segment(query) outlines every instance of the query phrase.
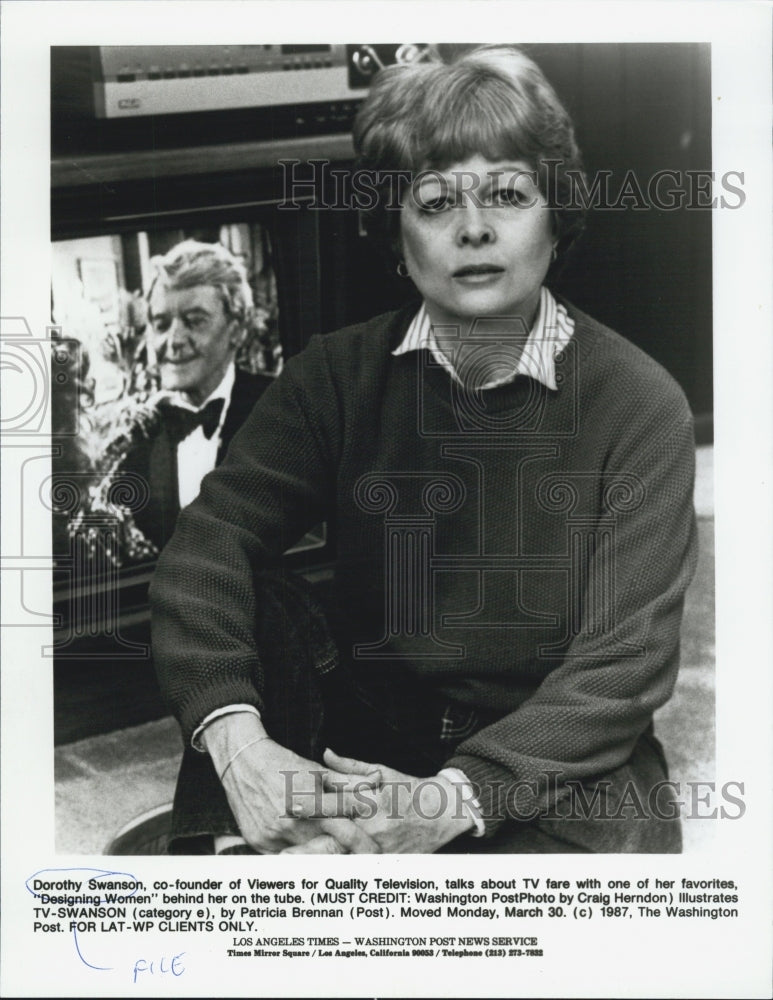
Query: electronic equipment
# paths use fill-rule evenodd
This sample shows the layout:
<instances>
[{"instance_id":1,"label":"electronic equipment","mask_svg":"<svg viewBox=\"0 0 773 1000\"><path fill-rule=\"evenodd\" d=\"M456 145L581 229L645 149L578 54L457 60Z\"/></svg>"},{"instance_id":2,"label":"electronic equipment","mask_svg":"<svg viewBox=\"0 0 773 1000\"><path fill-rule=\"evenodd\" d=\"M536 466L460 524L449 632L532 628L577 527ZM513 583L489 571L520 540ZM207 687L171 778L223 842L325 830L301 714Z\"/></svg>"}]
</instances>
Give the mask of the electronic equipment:
<instances>
[{"instance_id":1,"label":"electronic equipment","mask_svg":"<svg viewBox=\"0 0 773 1000\"><path fill-rule=\"evenodd\" d=\"M113 118L317 103L342 102L362 97L376 72L390 63L411 63L426 57L429 45L406 43L397 45L367 45L317 44L100 46L91 50L94 109L97 118Z\"/></svg>"}]
</instances>

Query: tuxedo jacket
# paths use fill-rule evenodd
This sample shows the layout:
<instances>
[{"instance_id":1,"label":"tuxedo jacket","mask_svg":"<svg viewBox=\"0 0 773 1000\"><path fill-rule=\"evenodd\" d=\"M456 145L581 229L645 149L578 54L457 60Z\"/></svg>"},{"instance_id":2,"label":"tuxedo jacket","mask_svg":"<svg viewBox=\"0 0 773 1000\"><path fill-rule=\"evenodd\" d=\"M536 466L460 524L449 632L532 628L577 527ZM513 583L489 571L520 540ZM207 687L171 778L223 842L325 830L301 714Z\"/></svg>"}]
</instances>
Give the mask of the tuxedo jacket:
<instances>
[{"instance_id":1,"label":"tuxedo jacket","mask_svg":"<svg viewBox=\"0 0 773 1000\"><path fill-rule=\"evenodd\" d=\"M177 467L177 449L163 417L154 434L129 451L123 469L140 475L148 485L147 501L134 510L135 524L161 550L173 533L180 509ZM256 401L274 380L268 376L248 373L237 368L229 406L222 429L216 464L220 464L234 435L244 422Z\"/></svg>"}]
</instances>

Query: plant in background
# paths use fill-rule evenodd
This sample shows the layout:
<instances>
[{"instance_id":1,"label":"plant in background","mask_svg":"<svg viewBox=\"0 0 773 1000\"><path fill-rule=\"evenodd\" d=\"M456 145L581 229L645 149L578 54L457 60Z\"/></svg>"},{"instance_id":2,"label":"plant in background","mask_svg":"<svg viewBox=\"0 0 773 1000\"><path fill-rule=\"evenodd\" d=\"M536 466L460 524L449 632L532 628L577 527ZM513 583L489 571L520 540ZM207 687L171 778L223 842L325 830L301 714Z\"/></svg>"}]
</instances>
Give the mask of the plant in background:
<instances>
[{"instance_id":1,"label":"plant in background","mask_svg":"<svg viewBox=\"0 0 773 1000\"><path fill-rule=\"evenodd\" d=\"M88 487L81 506L70 519L68 529L70 539L79 539L85 546L85 553L91 560L96 557L100 545L110 563L117 567L154 558L158 553L157 548L136 525L133 511L143 500L148 486L135 475L124 471L125 461L132 450L155 433L160 417L158 406L160 395L156 394L143 402L137 397L127 396L100 409L110 411L98 413L87 442L92 458L93 483ZM105 527L113 530L105 535Z\"/></svg>"}]
</instances>

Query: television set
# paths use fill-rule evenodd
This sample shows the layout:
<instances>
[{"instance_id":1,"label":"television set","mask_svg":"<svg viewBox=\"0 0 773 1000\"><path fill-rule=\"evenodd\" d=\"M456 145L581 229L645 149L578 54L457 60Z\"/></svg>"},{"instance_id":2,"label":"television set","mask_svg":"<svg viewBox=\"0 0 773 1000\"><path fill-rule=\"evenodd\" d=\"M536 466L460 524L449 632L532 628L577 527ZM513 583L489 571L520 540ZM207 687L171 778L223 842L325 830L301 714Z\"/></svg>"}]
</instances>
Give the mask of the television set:
<instances>
[{"instance_id":1,"label":"television set","mask_svg":"<svg viewBox=\"0 0 773 1000\"><path fill-rule=\"evenodd\" d=\"M146 299L152 260L185 238L221 243L244 262L254 297L254 315L236 360L239 367L275 378L288 358L302 349L312 334L330 330L396 303L378 260L362 243L355 214L320 211L312 195L284 199L284 171L280 166L235 174L157 179L151 194L145 181L55 191L53 204L51 260L52 364L52 474L50 492L54 565L54 659L58 742L117 726L117 719L140 722L161 713L151 669L148 588L159 551L138 528L133 517L149 487L122 466L132 441L143 434L158 385L149 348ZM328 576L335 551L331 527L321 523L287 550L285 565L318 581ZM97 673L119 702L123 693L134 701L132 710L84 728L82 706L72 713L65 710L68 700L86 698ZM137 678L146 674L144 698L135 699ZM69 720L82 719L73 730Z\"/></svg>"},{"instance_id":2,"label":"television set","mask_svg":"<svg viewBox=\"0 0 773 1000\"><path fill-rule=\"evenodd\" d=\"M204 49L156 46L143 49L56 47L51 49L51 393L52 471L44 490L52 521L55 703L55 740L62 742L155 718L164 712L152 672L148 591L158 551L133 520L148 485L127 474L121 463L133 436L142 435L158 387L146 322L151 260L186 238L224 245L245 264L256 305L246 340L236 359L238 367L274 378L310 338L398 305L406 290L363 239L356 212L327 211L335 178L326 168L347 171L352 162L351 124L371 78L360 46L334 46L323 52L291 52L276 46L209 47L207 81L168 72L157 80L149 68L127 83L117 61L142 58L175 66L201 58ZM290 546L283 558L288 567L320 582L329 576L336 546L331 525L321 524ZM226 73L238 47L249 73ZM103 99L110 85L120 100L111 113ZM377 50L378 59L395 61L399 46ZM269 88L271 102L249 98ZM132 110L122 110L131 91Z\"/></svg>"}]
</instances>

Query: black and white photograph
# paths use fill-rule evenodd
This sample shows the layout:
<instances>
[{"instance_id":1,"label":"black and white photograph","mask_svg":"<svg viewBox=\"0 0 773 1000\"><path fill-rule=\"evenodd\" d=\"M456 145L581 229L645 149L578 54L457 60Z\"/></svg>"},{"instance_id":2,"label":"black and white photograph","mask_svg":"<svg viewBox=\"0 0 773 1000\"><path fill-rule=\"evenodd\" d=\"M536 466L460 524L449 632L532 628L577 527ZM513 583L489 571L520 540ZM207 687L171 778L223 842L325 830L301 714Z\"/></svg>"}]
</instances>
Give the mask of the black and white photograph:
<instances>
[{"instance_id":1,"label":"black and white photograph","mask_svg":"<svg viewBox=\"0 0 773 1000\"><path fill-rule=\"evenodd\" d=\"M114 747L116 767L103 777L142 793L147 819L129 817L111 844L101 831L107 854L216 851L219 837L256 851L680 852L683 842L665 747L682 758L681 778L713 776L713 614L710 50L695 44L445 45L406 43L380 51L368 45L52 49L52 200L54 363L69 377L51 384L71 446L53 466L52 492L65 610L54 654L54 705L61 757L72 769ZM186 743L175 808L164 812L131 729L172 708ZM58 784L58 834L76 851L91 808L107 788L75 779ZM253 136L257 167L236 173L212 139L220 126ZM100 183L73 184L73 159L90 140L112 178L109 206ZM78 119L76 82L95 67L102 78L87 95L110 118ZM177 726L162 721L149 729L171 758L178 750ZM281 561L309 532L330 544L303 544L309 573ZM740 177L723 177L728 210L741 204ZM410 820L381 819L404 808L393 781L405 778ZM207 145L180 148L175 126L206 137ZM255 89L268 103L256 109L227 107ZM176 155L156 164L160 122ZM275 105L290 72L297 104ZM221 85L223 110L198 111L197 93L214 103ZM287 819L288 804L327 814ZM287 155L312 137L314 157ZM203 475L223 463L195 505ZM700 516L693 516L698 455ZM105 128L121 152L105 153Z\"/></svg>"},{"instance_id":2,"label":"black and white photograph","mask_svg":"<svg viewBox=\"0 0 773 1000\"><path fill-rule=\"evenodd\" d=\"M344 4L39 3L3 4L3 117L9 124L3 167L3 897L16 927L3 932L4 991L50 995L419 996L511 996L514 980L531 996L768 996L770 840L770 265L770 7L697 4L426 3ZM614 955L612 979L567 971L599 938ZM45 958L26 986L19 957L28 948ZM679 958L698 948L716 956L714 972ZM663 961L631 974L644 941ZM38 37L34 13L53 19Z\"/></svg>"}]
</instances>

